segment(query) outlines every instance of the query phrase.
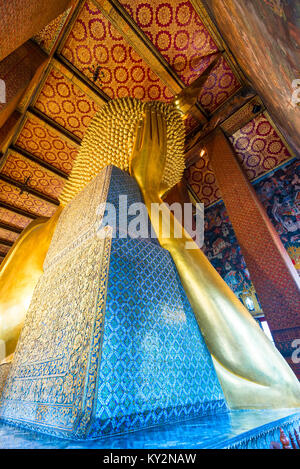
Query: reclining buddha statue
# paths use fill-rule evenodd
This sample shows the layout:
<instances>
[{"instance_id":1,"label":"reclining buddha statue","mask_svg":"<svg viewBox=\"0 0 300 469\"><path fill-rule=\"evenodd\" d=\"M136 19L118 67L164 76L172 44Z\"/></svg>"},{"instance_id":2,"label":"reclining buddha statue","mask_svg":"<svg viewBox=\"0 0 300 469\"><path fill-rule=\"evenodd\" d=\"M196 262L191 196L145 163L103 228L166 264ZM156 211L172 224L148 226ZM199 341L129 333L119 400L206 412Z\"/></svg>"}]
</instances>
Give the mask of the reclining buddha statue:
<instances>
[{"instance_id":1,"label":"reclining buddha statue","mask_svg":"<svg viewBox=\"0 0 300 469\"><path fill-rule=\"evenodd\" d=\"M133 98L112 99L100 109L91 122L82 142L80 151L60 199L61 205L52 219L36 222L27 229L11 251L1 271L1 288L7 292L5 301L1 292L2 339L6 340L11 354L17 325L9 326L19 305L25 311L25 301L31 298L30 286L37 283L17 347L11 370L0 399L0 418L61 436L85 438L147 426L148 415L162 409L169 414L164 421L177 418L173 409L186 408L181 402L182 394L190 391L202 408L209 402L224 410L227 405L234 409L299 407L300 403L300 384L287 363L172 213L170 231L166 236L165 218L151 208L153 204L160 204L163 212L169 210L163 203L163 195L182 179L184 168L184 130L182 115L193 102L193 88L186 92L184 112L180 96L171 104L156 102L145 103ZM157 238L156 242L131 240L111 241L109 227L99 229L104 212L97 208L103 200L115 200L120 193L126 193L136 201L143 201ZM116 404L112 412L111 401L118 387L123 405L132 398L130 416ZM145 381L150 388L157 379L158 390L154 399L139 396ZM171 276L164 292L154 278L162 281L160 270L165 263ZM140 367L134 378L126 380L129 367ZM189 371L185 366L196 366L197 377L186 378ZM163 397L163 386L170 385L167 392L174 397L172 402ZM182 373L182 391L178 382L175 391L171 384ZM87 320L92 311L99 311L99 324L93 315ZM81 332L66 339L66 330ZM162 421L152 415L149 425ZM116 379L116 370L125 367L127 371L121 371ZM111 423L122 416L122 424ZM68 410L58 415L65 403ZM155 329L158 318L163 322ZM20 272L25 281L20 283ZM137 280L139 274L143 289ZM143 295L149 290L149 298ZM179 375L174 377L175 367Z\"/></svg>"}]
</instances>

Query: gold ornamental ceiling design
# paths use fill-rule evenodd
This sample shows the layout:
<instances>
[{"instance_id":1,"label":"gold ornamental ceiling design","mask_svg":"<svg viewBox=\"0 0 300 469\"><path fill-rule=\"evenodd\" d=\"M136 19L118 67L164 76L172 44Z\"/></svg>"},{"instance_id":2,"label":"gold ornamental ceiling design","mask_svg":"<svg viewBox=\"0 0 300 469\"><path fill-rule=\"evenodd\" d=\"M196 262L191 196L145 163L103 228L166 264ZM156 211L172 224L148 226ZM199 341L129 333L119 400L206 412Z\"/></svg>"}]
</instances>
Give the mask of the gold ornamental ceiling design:
<instances>
[{"instance_id":1,"label":"gold ornamental ceiling design","mask_svg":"<svg viewBox=\"0 0 300 469\"><path fill-rule=\"evenodd\" d=\"M142 3L138 0L121 0L120 2L137 24L147 36L155 48L160 51L165 60L175 71L185 85L189 85L210 65L219 49L212 36L189 1L173 0L166 2L155 0ZM205 84L198 100L206 112L211 113L241 87L241 83L225 58L221 58Z\"/></svg>"},{"instance_id":2,"label":"gold ornamental ceiling design","mask_svg":"<svg viewBox=\"0 0 300 469\"><path fill-rule=\"evenodd\" d=\"M56 206L45 201L27 192L21 193L19 189L11 184L0 180L0 201L5 202L12 206L19 208L24 208L31 214L39 216L51 217L55 212L57 208Z\"/></svg>"},{"instance_id":3,"label":"gold ornamental ceiling design","mask_svg":"<svg viewBox=\"0 0 300 469\"><path fill-rule=\"evenodd\" d=\"M293 158L292 152L283 138L276 129L270 117L267 112L262 112L256 117L241 128L233 133L229 138L235 151L236 155L248 178L252 182L272 171L282 164ZM189 167L185 172L185 179L195 199L201 201L206 206L210 206L222 198L221 192L209 162L207 154L205 153L199 157L198 161Z\"/></svg>"},{"instance_id":4,"label":"gold ornamental ceiling design","mask_svg":"<svg viewBox=\"0 0 300 469\"><path fill-rule=\"evenodd\" d=\"M18 233L16 233L4 228L0 228L0 239L5 240L12 243L16 241L18 237Z\"/></svg>"},{"instance_id":5,"label":"gold ornamental ceiling design","mask_svg":"<svg viewBox=\"0 0 300 469\"><path fill-rule=\"evenodd\" d=\"M10 247L5 244L4 244L0 242L0 257L5 257L8 252L10 248Z\"/></svg>"},{"instance_id":6,"label":"gold ornamental ceiling design","mask_svg":"<svg viewBox=\"0 0 300 469\"><path fill-rule=\"evenodd\" d=\"M28 217L25 216L15 212L14 211L0 206L0 222L7 226L8 227L7 229L11 228L16 229L22 230L25 229L32 220L32 218Z\"/></svg>"},{"instance_id":7,"label":"gold ornamental ceiling design","mask_svg":"<svg viewBox=\"0 0 300 469\"><path fill-rule=\"evenodd\" d=\"M120 98L128 96L147 101L153 100L168 101L172 99L172 94L159 78L144 61L124 39L105 17L92 1L88 1L83 6L65 43L61 53L69 62L81 72L110 98ZM101 67L97 80L95 76L97 66Z\"/></svg>"},{"instance_id":8,"label":"gold ornamental ceiling design","mask_svg":"<svg viewBox=\"0 0 300 469\"><path fill-rule=\"evenodd\" d=\"M58 200L58 198L63 188L65 180L56 174L42 167L37 163L32 161L15 151L9 150L6 160L1 170L1 173L17 182L24 183L26 180L28 187L36 190L42 194L45 194Z\"/></svg>"},{"instance_id":9,"label":"gold ornamental ceiling design","mask_svg":"<svg viewBox=\"0 0 300 469\"><path fill-rule=\"evenodd\" d=\"M34 107L82 140L84 134L91 119L100 108L103 101L98 99L97 103L91 92L89 95L69 78L55 67L52 67L42 88L34 104Z\"/></svg>"},{"instance_id":10,"label":"gold ornamental ceiling design","mask_svg":"<svg viewBox=\"0 0 300 469\"><path fill-rule=\"evenodd\" d=\"M40 46L42 50L49 54L51 53L62 29L67 20L72 8L70 8L64 12L52 21L41 30L38 34L33 37L33 40Z\"/></svg>"},{"instance_id":11,"label":"gold ornamental ceiling design","mask_svg":"<svg viewBox=\"0 0 300 469\"><path fill-rule=\"evenodd\" d=\"M274 127L267 114L263 113L251 121L233 134L230 140L235 149L238 158L244 168L247 175L250 181L259 177L272 170L292 157L290 151Z\"/></svg>"}]
</instances>

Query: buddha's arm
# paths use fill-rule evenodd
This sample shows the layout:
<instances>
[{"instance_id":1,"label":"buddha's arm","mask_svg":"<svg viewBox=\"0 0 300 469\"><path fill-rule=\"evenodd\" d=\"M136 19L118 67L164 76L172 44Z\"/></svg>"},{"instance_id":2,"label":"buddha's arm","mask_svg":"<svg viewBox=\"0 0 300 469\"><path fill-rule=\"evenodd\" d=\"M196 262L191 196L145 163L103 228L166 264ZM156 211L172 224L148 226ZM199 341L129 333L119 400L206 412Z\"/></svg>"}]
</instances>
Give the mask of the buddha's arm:
<instances>
[{"instance_id":1,"label":"buddha's arm","mask_svg":"<svg viewBox=\"0 0 300 469\"><path fill-rule=\"evenodd\" d=\"M131 171L139 185L153 226L161 245L170 252L175 263L184 288L194 312L207 345L214 359L223 389L227 390L227 396L233 406L280 407L300 405L300 385L286 362L233 293L187 233L183 231L183 236L178 239L177 234L182 228L178 221L169 211L166 205L162 207L167 217L161 217L157 210L151 210L154 204L162 204L161 196L164 190L160 185L162 178L165 154L165 146L164 137L165 129L161 116L148 113L138 132L137 141L131 164ZM169 236L165 236L164 232L169 215L171 219ZM186 242L193 248L188 250Z\"/></svg>"}]
</instances>

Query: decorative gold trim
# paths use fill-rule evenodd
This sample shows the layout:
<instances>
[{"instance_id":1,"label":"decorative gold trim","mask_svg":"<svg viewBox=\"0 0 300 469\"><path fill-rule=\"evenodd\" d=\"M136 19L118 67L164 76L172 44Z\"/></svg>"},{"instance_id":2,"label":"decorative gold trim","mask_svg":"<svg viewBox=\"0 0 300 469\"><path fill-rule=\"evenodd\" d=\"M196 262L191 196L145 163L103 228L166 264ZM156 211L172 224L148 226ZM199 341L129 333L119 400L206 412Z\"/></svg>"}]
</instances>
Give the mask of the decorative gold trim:
<instances>
[{"instance_id":1,"label":"decorative gold trim","mask_svg":"<svg viewBox=\"0 0 300 469\"><path fill-rule=\"evenodd\" d=\"M55 52L60 55L61 51L63 48L70 32L80 13L85 4L86 0L79 0L78 4L77 4L72 13L71 17L68 21L62 35L61 35L56 46Z\"/></svg>"},{"instance_id":2,"label":"decorative gold trim","mask_svg":"<svg viewBox=\"0 0 300 469\"><path fill-rule=\"evenodd\" d=\"M35 107L34 106L36 101L47 79L52 68L52 60L50 60L44 72L42 77L34 91L32 95L31 99L28 103L27 110L29 106Z\"/></svg>"},{"instance_id":3,"label":"decorative gold trim","mask_svg":"<svg viewBox=\"0 0 300 469\"><path fill-rule=\"evenodd\" d=\"M6 154L13 141L14 141L15 133L19 131L20 126L21 126L23 121L24 115L20 115L18 119L15 124L10 130L6 136L4 140L2 146L1 144L0 152L2 152L3 156L0 158L2 159Z\"/></svg>"},{"instance_id":4,"label":"decorative gold trim","mask_svg":"<svg viewBox=\"0 0 300 469\"><path fill-rule=\"evenodd\" d=\"M7 160L8 154L8 150L9 150L8 148L2 156L0 162L0 174Z\"/></svg>"},{"instance_id":5,"label":"decorative gold trim","mask_svg":"<svg viewBox=\"0 0 300 469\"><path fill-rule=\"evenodd\" d=\"M18 137L21 132L24 125L24 121L26 120L26 113L25 113L21 115L16 125L12 131L11 136L9 139L9 141L5 149L5 155L11 146L14 145Z\"/></svg>"},{"instance_id":6,"label":"decorative gold trim","mask_svg":"<svg viewBox=\"0 0 300 469\"><path fill-rule=\"evenodd\" d=\"M189 197L193 205L196 206L196 203L202 203L200 199L193 190L190 184L186 182L186 187L188 191Z\"/></svg>"},{"instance_id":7,"label":"decorative gold trim","mask_svg":"<svg viewBox=\"0 0 300 469\"><path fill-rule=\"evenodd\" d=\"M207 9L203 4L201 0L190 0L191 3L194 9L205 26L212 37L217 46L220 51L222 51L226 50L226 45L223 40L212 20L209 13L208 13Z\"/></svg>"}]
</instances>

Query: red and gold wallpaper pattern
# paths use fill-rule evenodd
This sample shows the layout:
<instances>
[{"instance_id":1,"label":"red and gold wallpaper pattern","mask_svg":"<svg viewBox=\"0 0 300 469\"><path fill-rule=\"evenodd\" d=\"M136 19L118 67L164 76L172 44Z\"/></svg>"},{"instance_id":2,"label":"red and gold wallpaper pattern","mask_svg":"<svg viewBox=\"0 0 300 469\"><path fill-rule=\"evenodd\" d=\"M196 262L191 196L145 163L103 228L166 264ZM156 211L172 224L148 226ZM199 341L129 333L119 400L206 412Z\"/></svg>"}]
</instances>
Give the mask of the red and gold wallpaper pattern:
<instances>
[{"instance_id":1,"label":"red and gold wallpaper pattern","mask_svg":"<svg viewBox=\"0 0 300 469\"><path fill-rule=\"evenodd\" d=\"M6 202L12 206L26 210L30 213L41 216L50 217L55 213L57 207L31 194L24 192L21 194L19 189L4 181L0 181L0 201Z\"/></svg>"},{"instance_id":2,"label":"red and gold wallpaper pattern","mask_svg":"<svg viewBox=\"0 0 300 469\"><path fill-rule=\"evenodd\" d=\"M186 136L194 129L198 126L199 126L199 121L198 121L191 115L189 115L184 121L185 128L186 134Z\"/></svg>"},{"instance_id":3,"label":"red and gold wallpaper pattern","mask_svg":"<svg viewBox=\"0 0 300 469\"><path fill-rule=\"evenodd\" d=\"M0 228L0 238L11 242L15 242L19 235L19 234L3 228Z\"/></svg>"},{"instance_id":4,"label":"red and gold wallpaper pattern","mask_svg":"<svg viewBox=\"0 0 300 469\"><path fill-rule=\"evenodd\" d=\"M207 29L189 1L174 0L166 2L158 0L150 0L142 2L138 0L121 0L120 2L141 29L147 36L155 47L173 68L185 85L189 85L207 68L214 58L214 54L218 53L218 48ZM209 113L213 111L239 89L241 85L225 59L222 57L205 84L199 98L202 107Z\"/></svg>"},{"instance_id":5,"label":"red and gold wallpaper pattern","mask_svg":"<svg viewBox=\"0 0 300 469\"><path fill-rule=\"evenodd\" d=\"M127 43L119 33L103 15L92 1L86 1L73 26L61 52L64 57L93 82L110 98L119 98L127 96L135 97L146 101L153 100L169 101L172 97L171 92L152 71L138 54Z\"/></svg>"},{"instance_id":6,"label":"red and gold wallpaper pattern","mask_svg":"<svg viewBox=\"0 0 300 469\"><path fill-rule=\"evenodd\" d=\"M270 121L263 113L233 134L230 140L242 165L245 170L249 180L253 180L278 166L285 161L292 157L292 156Z\"/></svg>"},{"instance_id":7,"label":"red and gold wallpaper pattern","mask_svg":"<svg viewBox=\"0 0 300 469\"><path fill-rule=\"evenodd\" d=\"M230 140L235 150L236 154L250 181L252 181L272 170L284 162L292 158L292 156L286 145L277 132L266 114L262 113L232 135ZM213 172L210 166L207 155L199 157L199 160L185 171L185 180L199 200L208 206L216 202L222 197Z\"/></svg>"},{"instance_id":8,"label":"red and gold wallpaper pattern","mask_svg":"<svg viewBox=\"0 0 300 469\"><path fill-rule=\"evenodd\" d=\"M69 15L71 9L70 8L64 12L52 21L47 25L37 34L32 38L47 54L50 54L61 31Z\"/></svg>"},{"instance_id":9,"label":"red and gold wallpaper pattern","mask_svg":"<svg viewBox=\"0 0 300 469\"><path fill-rule=\"evenodd\" d=\"M8 153L7 158L3 167L0 172L14 180L23 183L27 182L27 186L52 197L58 199L59 196L63 188L65 180L59 176L44 168L38 164L26 158L20 154L11 150Z\"/></svg>"},{"instance_id":10,"label":"red and gold wallpaper pattern","mask_svg":"<svg viewBox=\"0 0 300 469\"><path fill-rule=\"evenodd\" d=\"M45 124L40 120L34 116L30 116L26 120L24 125L16 141L16 145L34 155L38 157L59 169L68 174L70 173L78 151L77 145L49 126Z\"/></svg>"},{"instance_id":11,"label":"red and gold wallpaper pattern","mask_svg":"<svg viewBox=\"0 0 300 469\"><path fill-rule=\"evenodd\" d=\"M216 179L209 162L206 152L203 156L200 156L198 161L187 169L184 176L187 183L197 197L205 206L209 206L221 198L221 193L216 181Z\"/></svg>"},{"instance_id":12,"label":"red and gold wallpaper pattern","mask_svg":"<svg viewBox=\"0 0 300 469\"><path fill-rule=\"evenodd\" d=\"M0 220L1 222L12 226L18 228L23 229L27 227L27 226L31 221L31 219L22 215L16 213L12 211L2 207L0 207Z\"/></svg>"},{"instance_id":13,"label":"red and gold wallpaper pattern","mask_svg":"<svg viewBox=\"0 0 300 469\"><path fill-rule=\"evenodd\" d=\"M76 85L58 70L52 68L35 103L35 107L46 115L78 137L82 139L90 120L99 109L99 107L92 98L88 96Z\"/></svg>"}]
</instances>

